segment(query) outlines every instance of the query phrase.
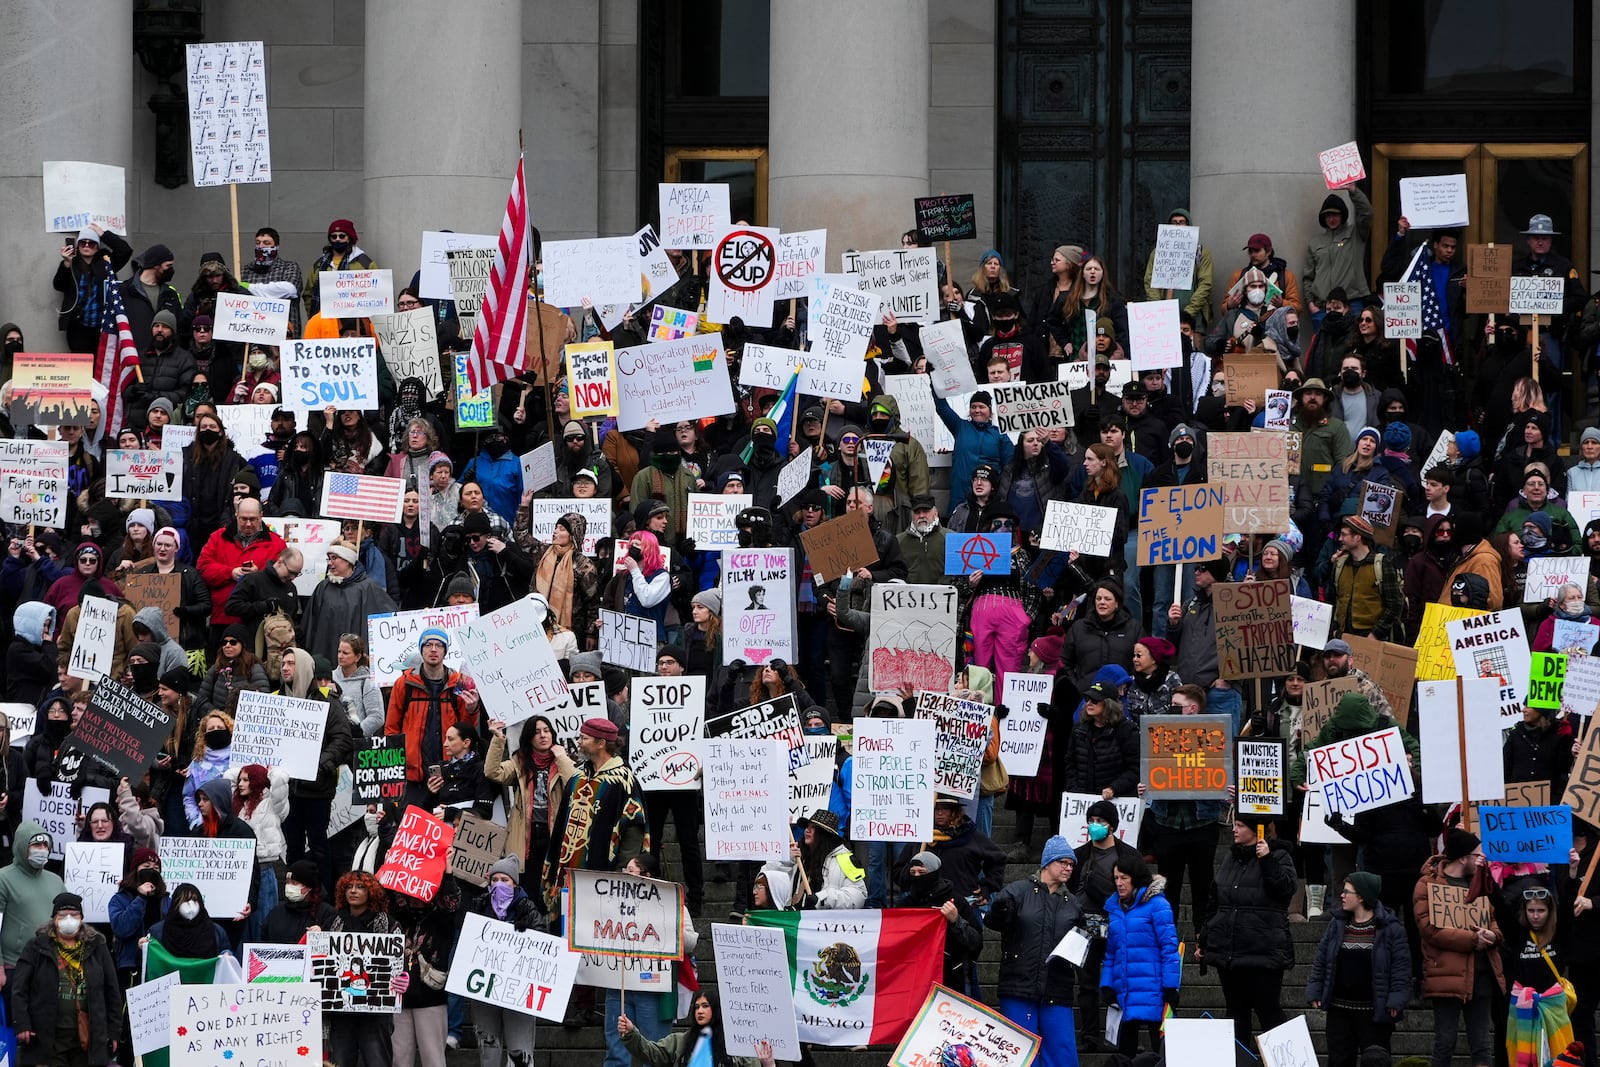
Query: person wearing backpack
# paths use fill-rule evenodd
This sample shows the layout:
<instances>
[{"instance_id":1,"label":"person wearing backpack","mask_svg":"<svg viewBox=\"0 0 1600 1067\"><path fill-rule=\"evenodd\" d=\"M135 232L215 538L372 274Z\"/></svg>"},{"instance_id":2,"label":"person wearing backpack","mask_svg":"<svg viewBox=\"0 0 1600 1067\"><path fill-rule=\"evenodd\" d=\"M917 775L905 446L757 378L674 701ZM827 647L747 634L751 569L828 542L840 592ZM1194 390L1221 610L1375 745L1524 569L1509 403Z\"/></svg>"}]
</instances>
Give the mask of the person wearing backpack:
<instances>
[{"instance_id":1,"label":"person wearing backpack","mask_svg":"<svg viewBox=\"0 0 1600 1067\"><path fill-rule=\"evenodd\" d=\"M1374 529L1368 520L1357 514L1341 519L1338 535L1339 548L1332 554L1327 592L1334 605L1334 628L1343 633L1354 633L1387 641L1404 641L1405 601L1403 587L1403 570L1385 550L1377 547Z\"/></svg>"},{"instance_id":2,"label":"person wearing backpack","mask_svg":"<svg viewBox=\"0 0 1600 1067\"><path fill-rule=\"evenodd\" d=\"M296 630L301 611L301 599L294 583L303 568L303 554L295 547L286 547L270 564L244 576L229 597L224 610L230 615L238 617L253 635L251 647L267 668L271 681L279 681L282 651L295 645Z\"/></svg>"}]
</instances>

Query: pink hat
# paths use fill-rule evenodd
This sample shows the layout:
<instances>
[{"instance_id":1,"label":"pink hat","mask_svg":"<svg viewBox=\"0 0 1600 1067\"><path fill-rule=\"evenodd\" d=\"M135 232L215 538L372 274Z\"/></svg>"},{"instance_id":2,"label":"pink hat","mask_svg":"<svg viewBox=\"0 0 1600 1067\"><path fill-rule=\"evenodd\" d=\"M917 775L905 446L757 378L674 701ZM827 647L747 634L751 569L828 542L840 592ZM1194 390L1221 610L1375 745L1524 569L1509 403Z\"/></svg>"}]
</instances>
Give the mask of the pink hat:
<instances>
[{"instance_id":1,"label":"pink hat","mask_svg":"<svg viewBox=\"0 0 1600 1067\"><path fill-rule=\"evenodd\" d=\"M170 537L176 546L181 544L181 539L178 532L174 527L168 526L164 526L155 533L154 538L158 539L164 536Z\"/></svg>"}]
</instances>

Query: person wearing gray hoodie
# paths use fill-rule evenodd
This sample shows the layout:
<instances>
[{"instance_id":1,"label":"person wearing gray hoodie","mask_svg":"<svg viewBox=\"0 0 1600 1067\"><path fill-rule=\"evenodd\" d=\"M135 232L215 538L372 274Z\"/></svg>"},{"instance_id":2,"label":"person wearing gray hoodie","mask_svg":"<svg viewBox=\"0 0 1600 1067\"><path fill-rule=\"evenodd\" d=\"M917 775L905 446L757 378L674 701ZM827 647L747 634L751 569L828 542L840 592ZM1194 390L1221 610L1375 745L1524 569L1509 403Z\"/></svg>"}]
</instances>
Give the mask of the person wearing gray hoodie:
<instances>
[{"instance_id":1,"label":"person wearing gray hoodie","mask_svg":"<svg viewBox=\"0 0 1600 1067\"><path fill-rule=\"evenodd\" d=\"M133 623L135 636L141 642L147 641L158 646L160 653L158 676L165 676L169 671L177 669L188 669L188 658L184 649L169 633L166 626L164 609L156 606L148 606L135 612Z\"/></svg>"},{"instance_id":2,"label":"person wearing gray hoodie","mask_svg":"<svg viewBox=\"0 0 1600 1067\"><path fill-rule=\"evenodd\" d=\"M56 622L55 608L40 601L29 601L18 605L13 614L13 636L7 649L5 658L4 701L36 706L58 681L57 663L58 651L51 638Z\"/></svg>"}]
</instances>

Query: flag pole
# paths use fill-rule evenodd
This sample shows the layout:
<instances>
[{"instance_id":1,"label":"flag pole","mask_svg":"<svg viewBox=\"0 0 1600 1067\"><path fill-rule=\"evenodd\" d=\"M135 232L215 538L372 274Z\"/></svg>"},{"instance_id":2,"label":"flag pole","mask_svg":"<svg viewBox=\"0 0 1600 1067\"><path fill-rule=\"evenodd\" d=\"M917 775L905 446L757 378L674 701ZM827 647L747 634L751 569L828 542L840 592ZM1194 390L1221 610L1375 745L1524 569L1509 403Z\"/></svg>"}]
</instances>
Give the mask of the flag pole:
<instances>
[{"instance_id":1,"label":"flag pole","mask_svg":"<svg viewBox=\"0 0 1600 1067\"><path fill-rule=\"evenodd\" d=\"M534 313L535 327L538 339L538 362L539 370L535 372L535 383L542 376L546 395L544 404L547 428L547 440L553 444L556 439L554 418L553 385L546 356L542 308L542 296L537 265L538 258L526 181L523 132L519 127L519 167L524 173L523 185L525 224L524 238L529 250L529 265L533 274Z\"/></svg>"}]
</instances>

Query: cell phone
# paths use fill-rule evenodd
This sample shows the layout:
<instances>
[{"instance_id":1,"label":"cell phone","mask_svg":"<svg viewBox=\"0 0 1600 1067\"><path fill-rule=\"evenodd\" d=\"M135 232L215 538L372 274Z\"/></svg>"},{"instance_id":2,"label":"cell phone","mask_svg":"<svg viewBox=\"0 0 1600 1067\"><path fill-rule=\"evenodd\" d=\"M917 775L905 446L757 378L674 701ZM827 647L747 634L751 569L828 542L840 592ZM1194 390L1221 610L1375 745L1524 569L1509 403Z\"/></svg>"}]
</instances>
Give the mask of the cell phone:
<instances>
[{"instance_id":1,"label":"cell phone","mask_svg":"<svg viewBox=\"0 0 1600 1067\"><path fill-rule=\"evenodd\" d=\"M438 777L442 777L442 766L436 763L428 766L427 771L428 778Z\"/></svg>"}]
</instances>

